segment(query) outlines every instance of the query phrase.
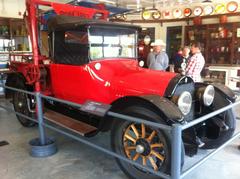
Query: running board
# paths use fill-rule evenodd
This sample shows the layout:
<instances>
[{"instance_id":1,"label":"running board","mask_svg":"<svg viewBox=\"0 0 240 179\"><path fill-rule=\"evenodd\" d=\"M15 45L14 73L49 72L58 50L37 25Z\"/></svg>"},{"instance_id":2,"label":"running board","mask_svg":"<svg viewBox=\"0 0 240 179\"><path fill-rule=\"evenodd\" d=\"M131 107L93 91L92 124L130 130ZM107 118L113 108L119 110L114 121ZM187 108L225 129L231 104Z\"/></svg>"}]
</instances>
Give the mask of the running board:
<instances>
[{"instance_id":1,"label":"running board","mask_svg":"<svg viewBox=\"0 0 240 179\"><path fill-rule=\"evenodd\" d=\"M76 120L72 118L57 112L51 110L47 110L44 114L44 118L62 127L77 133L83 136L87 136L87 135L96 131L97 131L97 128L86 123L79 121Z\"/></svg>"}]
</instances>

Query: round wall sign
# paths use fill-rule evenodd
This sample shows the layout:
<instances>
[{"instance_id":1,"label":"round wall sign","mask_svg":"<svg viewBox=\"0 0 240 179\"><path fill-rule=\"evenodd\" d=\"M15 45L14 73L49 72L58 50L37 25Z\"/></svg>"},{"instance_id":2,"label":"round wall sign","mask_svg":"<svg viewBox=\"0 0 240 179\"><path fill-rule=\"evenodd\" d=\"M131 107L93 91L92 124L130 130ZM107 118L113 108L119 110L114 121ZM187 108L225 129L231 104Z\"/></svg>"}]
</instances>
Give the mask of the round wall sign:
<instances>
[{"instance_id":1,"label":"round wall sign","mask_svg":"<svg viewBox=\"0 0 240 179\"><path fill-rule=\"evenodd\" d=\"M149 10L144 10L142 13L142 17L145 21L146 20L150 19L151 16L151 12L147 11Z\"/></svg>"},{"instance_id":2,"label":"round wall sign","mask_svg":"<svg viewBox=\"0 0 240 179\"><path fill-rule=\"evenodd\" d=\"M234 1L232 1L228 3L227 6L227 11L230 12L235 12L236 11L238 7L238 3Z\"/></svg>"},{"instance_id":3,"label":"round wall sign","mask_svg":"<svg viewBox=\"0 0 240 179\"><path fill-rule=\"evenodd\" d=\"M184 8L184 16L186 17L188 17L192 14L192 10L190 8L186 8L185 10Z\"/></svg>"},{"instance_id":4,"label":"round wall sign","mask_svg":"<svg viewBox=\"0 0 240 179\"><path fill-rule=\"evenodd\" d=\"M203 11L202 7L198 6L194 8L193 14L196 16L200 16L201 15Z\"/></svg>"},{"instance_id":5,"label":"round wall sign","mask_svg":"<svg viewBox=\"0 0 240 179\"><path fill-rule=\"evenodd\" d=\"M169 19L171 16L171 12L168 10L167 10L163 12L163 15L165 19Z\"/></svg>"},{"instance_id":6,"label":"round wall sign","mask_svg":"<svg viewBox=\"0 0 240 179\"><path fill-rule=\"evenodd\" d=\"M174 9L176 10L173 10L173 17L176 18L180 18L182 15L182 10L178 9Z\"/></svg>"},{"instance_id":7,"label":"round wall sign","mask_svg":"<svg viewBox=\"0 0 240 179\"><path fill-rule=\"evenodd\" d=\"M160 11L156 11L152 13L152 18L155 19L160 19L161 15L161 12Z\"/></svg>"},{"instance_id":8,"label":"round wall sign","mask_svg":"<svg viewBox=\"0 0 240 179\"><path fill-rule=\"evenodd\" d=\"M215 12L218 13L223 13L225 10L225 5L223 4L217 4L215 8Z\"/></svg>"},{"instance_id":9,"label":"round wall sign","mask_svg":"<svg viewBox=\"0 0 240 179\"><path fill-rule=\"evenodd\" d=\"M214 10L213 6L209 5L208 5L204 7L204 11L203 9L205 15L211 15L212 14Z\"/></svg>"}]
</instances>

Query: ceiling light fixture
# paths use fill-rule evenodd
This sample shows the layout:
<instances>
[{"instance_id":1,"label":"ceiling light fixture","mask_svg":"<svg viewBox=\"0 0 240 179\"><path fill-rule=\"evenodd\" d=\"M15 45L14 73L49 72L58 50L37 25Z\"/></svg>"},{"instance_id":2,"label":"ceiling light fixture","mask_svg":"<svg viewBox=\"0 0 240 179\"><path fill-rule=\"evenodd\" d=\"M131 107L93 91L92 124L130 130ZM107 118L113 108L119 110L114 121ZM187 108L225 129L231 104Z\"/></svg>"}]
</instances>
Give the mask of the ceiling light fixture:
<instances>
[{"instance_id":1,"label":"ceiling light fixture","mask_svg":"<svg viewBox=\"0 0 240 179\"><path fill-rule=\"evenodd\" d=\"M203 0L202 3L212 3L212 0Z\"/></svg>"},{"instance_id":2,"label":"ceiling light fixture","mask_svg":"<svg viewBox=\"0 0 240 179\"><path fill-rule=\"evenodd\" d=\"M137 2L137 9L141 8L140 7L140 0L135 1Z\"/></svg>"}]
</instances>

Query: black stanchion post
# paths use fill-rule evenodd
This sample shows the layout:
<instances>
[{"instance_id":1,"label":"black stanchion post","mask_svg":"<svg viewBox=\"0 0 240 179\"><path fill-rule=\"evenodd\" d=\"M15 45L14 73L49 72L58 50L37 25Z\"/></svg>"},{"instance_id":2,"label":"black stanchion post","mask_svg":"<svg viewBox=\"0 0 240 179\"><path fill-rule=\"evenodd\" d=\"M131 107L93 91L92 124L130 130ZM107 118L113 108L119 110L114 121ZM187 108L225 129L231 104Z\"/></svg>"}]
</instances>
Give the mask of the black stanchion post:
<instances>
[{"instance_id":1,"label":"black stanchion post","mask_svg":"<svg viewBox=\"0 0 240 179\"><path fill-rule=\"evenodd\" d=\"M42 100L40 96L40 94L38 91L36 94L37 110L38 126L39 130L40 140L41 145L45 145L46 144L46 140L45 131L43 124L43 111L42 104Z\"/></svg>"},{"instance_id":2,"label":"black stanchion post","mask_svg":"<svg viewBox=\"0 0 240 179\"><path fill-rule=\"evenodd\" d=\"M172 146L171 155L171 179L180 179L181 177L181 152L182 145L181 147L182 139L182 130L180 125L178 124L174 124L172 127L172 141L171 148Z\"/></svg>"},{"instance_id":3,"label":"black stanchion post","mask_svg":"<svg viewBox=\"0 0 240 179\"><path fill-rule=\"evenodd\" d=\"M31 153L30 151L31 156L36 157L45 157L50 156L56 153L57 152L57 148L56 144L55 139L51 138L47 138L45 133L43 115L42 100L41 96L39 92L37 92L35 96L36 96L37 108L37 114L39 133L39 138L32 139L29 143L30 143L31 147Z\"/></svg>"}]
</instances>

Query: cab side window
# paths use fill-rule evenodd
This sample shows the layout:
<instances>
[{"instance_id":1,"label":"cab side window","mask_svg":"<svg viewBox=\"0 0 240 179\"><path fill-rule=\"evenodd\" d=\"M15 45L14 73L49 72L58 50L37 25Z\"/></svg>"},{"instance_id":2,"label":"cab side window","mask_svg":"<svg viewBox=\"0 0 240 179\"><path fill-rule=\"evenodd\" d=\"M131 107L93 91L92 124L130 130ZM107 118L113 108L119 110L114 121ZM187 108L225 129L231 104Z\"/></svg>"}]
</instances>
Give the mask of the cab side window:
<instances>
[{"instance_id":1,"label":"cab side window","mask_svg":"<svg viewBox=\"0 0 240 179\"><path fill-rule=\"evenodd\" d=\"M54 36L54 59L55 63L73 65L82 65L88 63L89 61L88 53L89 49L88 44L88 37L87 32L77 31L72 30L70 31L55 31Z\"/></svg>"}]
</instances>

